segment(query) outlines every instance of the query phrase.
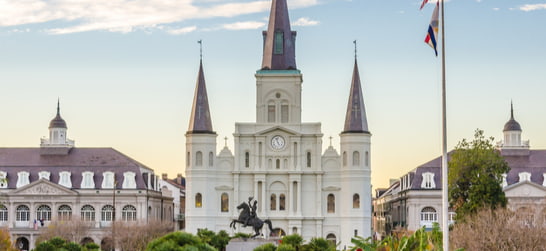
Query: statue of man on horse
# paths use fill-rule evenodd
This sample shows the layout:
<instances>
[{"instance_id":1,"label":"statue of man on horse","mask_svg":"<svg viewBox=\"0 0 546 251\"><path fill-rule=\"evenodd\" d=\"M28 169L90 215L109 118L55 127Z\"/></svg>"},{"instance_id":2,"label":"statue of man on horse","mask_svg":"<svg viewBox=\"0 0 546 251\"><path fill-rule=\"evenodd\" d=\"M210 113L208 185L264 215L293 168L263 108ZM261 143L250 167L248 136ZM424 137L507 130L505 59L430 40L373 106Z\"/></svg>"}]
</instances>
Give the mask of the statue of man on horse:
<instances>
[{"instance_id":1,"label":"statue of man on horse","mask_svg":"<svg viewBox=\"0 0 546 251\"><path fill-rule=\"evenodd\" d=\"M243 225L243 227L252 226L255 233L252 237L253 238L260 235L263 227L264 223L268 224L270 232L271 234L273 231L272 224L270 220L267 219L263 221L257 217L257 212L256 214L257 206L257 201L252 198L254 197L249 197L248 202L242 202L236 209L242 209L239 215L238 219L234 219L229 226L236 230L235 224L239 223Z\"/></svg>"}]
</instances>

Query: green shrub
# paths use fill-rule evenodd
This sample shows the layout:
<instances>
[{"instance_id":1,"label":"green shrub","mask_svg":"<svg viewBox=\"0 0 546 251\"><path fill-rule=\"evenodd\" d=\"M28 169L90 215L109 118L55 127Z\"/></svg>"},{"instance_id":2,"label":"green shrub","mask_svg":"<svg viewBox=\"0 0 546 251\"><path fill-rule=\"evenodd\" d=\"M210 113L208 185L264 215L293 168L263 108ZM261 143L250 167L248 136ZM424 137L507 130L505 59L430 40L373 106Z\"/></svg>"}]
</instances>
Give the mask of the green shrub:
<instances>
[{"instance_id":1,"label":"green shrub","mask_svg":"<svg viewBox=\"0 0 546 251\"><path fill-rule=\"evenodd\" d=\"M274 251L276 250L276 246L274 244L270 243L266 243L266 244L256 247L253 251Z\"/></svg>"},{"instance_id":2,"label":"green shrub","mask_svg":"<svg viewBox=\"0 0 546 251\"><path fill-rule=\"evenodd\" d=\"M294 246L287 244L282 244L277 247L276 251L296 251L296 248Z\"/></svg>"}]
</instances>

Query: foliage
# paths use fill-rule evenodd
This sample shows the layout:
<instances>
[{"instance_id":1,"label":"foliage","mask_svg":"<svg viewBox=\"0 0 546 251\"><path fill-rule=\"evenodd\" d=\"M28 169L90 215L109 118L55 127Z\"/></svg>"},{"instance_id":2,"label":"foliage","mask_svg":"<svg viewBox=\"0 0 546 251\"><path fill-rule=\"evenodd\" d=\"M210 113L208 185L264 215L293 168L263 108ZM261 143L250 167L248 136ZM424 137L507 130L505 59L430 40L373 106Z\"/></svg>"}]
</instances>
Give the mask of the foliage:
<instances>
[{"instance_id":1,"label":"foliage","mask_svg":"<svg viewBox=\"0 0 546 251\"><path fill-rule=\"evenodd\" d=\"M199 229L197 235L203 242L209 244L209 245L214 247L219 250L224 250L230 240L230 236L229 235L226 231L222 230L217 233L219 234L217 234L210 230L206 229Z\"/></svg>"},{"instance_id":2,"label":"foliage","mask_svg":"<svg viewBox=\"0 0 546 251\"><path fill-rule=\"evenodd\" d=\"M297 249L298 248L303 244L303 239L300 235L296 234L291 234L293 235L287 235L282 238L282 244L290 245L291 246Z\"/></svg>"},{"instance_id":3,"label":"foliage","mask_svg":"<svg viewBox=\"0 0 546 251\"><path fill-rule=\"evenodd\" d=\"M72 242L68 242L65 240L59 237L55 237L48 240L37 243L36 248L35 247L34 251L80 251L99 250L97 249L90 249L83 247L80 245L76 243Z\"/></svg>"},{"instance_id":4,"label":"foliage","mask_svg":"<svg viewBox=\"0 0 546 251\"><path fill-rule=\"evenodd\" d=\"M362 250L360 251L411 251L415 250L424 251L433 251L442 250L442 234L440 231L439 225L435 223L431 232L427 232L424 227L419 229L413 234L404 233L399 236L393 235L387 237L380 241L375 241L370 237L366 238L358 237L352 238L351 242L356 246L351 247L352 251Z\"/></svg>"},{"instance_id":5,"label":"foliage","mask_svg":"<svg viewBox=\"0 0 546 251\"><path fill-rule=\"evenodd\" d=\"M79 243L82 239L88 236L91 228L92 223L84 221L74 217L71 221L53 221L46 227L40 229L40 236L38 237L37 242L41 242L46 240L50 240L56 237L73 242Z\"/></svg>"},{"instance_id":6,"label":"foliage","mask_svg":"<svg viewBox=\"0 0 546 251\"><path fill-rule=\"evenodd\" d=\"M302 246L301 250L304 251L336 251L335 244L323 238L312 238L309 243Z\"/></svg>"},{"instance_id":7,"label":"foliage","mask_svg":"<svg viewBox=\"0 0 546 251\"><path fill-rule=\"evenodd\" d=\"M243 233L241 232L237 232L237 234L236 232L232 238L238 238L247 239L251 237L252 235L253 234Z\"/></svg>"},{"instance_id":8,"label":"foliage","mask_svg":"<svg viewBox=\"0 0 546 251\"><path fill-rule=\"evenodd\" d=\"M297 250L296 247L288 244L284 244L284 243L280 245L279 245L276 250L277 251L295 251Z\"/></svg>"},{"instance_id":9,"label":"foliage","mask_svg":"<svg viewBox=\"0 0 546 251\"><path fill-rule=\"evenodd\" d=\"M147 251L194 251L192 250L201 251L216 251L216 249L208 244L203 242L200 238L189 233L179 232L174 232L158 238L152 241L148 244Z\"/></svg>"},{"instance_id":10,"label":"foliage","mask_svg":"<svg viewBox=\"0 0 546 251\"><path fill-rule=\"evenodd\" d=\"M501 186L502 178L502 174L507 173L510 169L507 163L493 144L493 137L486 139L482 130L476 129L474 139L470 142L465 139L458 143L453 153L449 162L449 171L448 175L449 183L449 196L450 204L457 213L456 220L462 219L468 214L476 213L481 207L488 207L493 209L506 206L507 200Z\"/></svg>"},{"instance_id":11,"label":"foliage","mask_svg":"<svg viewBox=\"0 0 546 251\"><path fill-rule=\"evenodd\" d=\"M145 250L149 242L154 239L164 235L172 231L174 226L171 222L159 221L154 221L152 220L147 222L128 222L118 221L114 222L115 240L118 248L122 250L141 251Z\"/></svg>"},{"instance_id":12,"label":"foliage","mask_svg":"<svg viewBox=\"0 0 546 251\"><path fill-rule=\"evenodd\" d=\"M528 215L521 213L517 214L507 209L501 208L493 210L489 208L485 208L480 210L475 214L467 215L463 221L456 224L450 234L450 242L452 247L468 250L544 250L544 243L546 243L546 227L540 214ZM540 211L533 207L527 207L533 212Z\"/></svg>"},{"instance_id":13,"label":"foliage","mask_svg":"<svg viewBox=\"0 0 546 251\"><path fill-rule=\"evenodd\" d=\"M268 243L264 244L255 248L253 251L275 251L277 247L273 244L271 243Z\"/></svg>"},{"instance_id":14,"label":"foliage","mask_svg":"<svg viewBox=\"0 0 546 251\"><path fill-rule=\"evenodd\" d=\"M17 250L13 245L11 240L10 237L9 231L6 229L2 228L1 230L0 228L0 250L7 251L13 251Z\"/></svg>"},{"instance_id":15,"label":"foliage","mask_svg":"<svg viewBox=\"0 0 546 251\"><path fill-rule=\"evenodd\" d=\"M88 243L83 246L89 251L93 251L97 250L97 251L101 248L100 247L98 244L94 243Z\"/></svg>"}]
</instances>

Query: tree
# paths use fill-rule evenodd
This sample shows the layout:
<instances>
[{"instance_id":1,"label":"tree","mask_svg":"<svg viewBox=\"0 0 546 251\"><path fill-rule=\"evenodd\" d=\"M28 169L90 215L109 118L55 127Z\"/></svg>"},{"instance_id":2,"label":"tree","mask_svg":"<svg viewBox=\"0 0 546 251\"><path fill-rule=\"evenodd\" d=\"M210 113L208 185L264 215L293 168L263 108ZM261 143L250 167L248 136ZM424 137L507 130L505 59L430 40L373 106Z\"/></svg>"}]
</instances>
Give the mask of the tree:
<instances>
[{"instance_id":1,"label":"tree","mask_svg":"<svg viewBox=\"0 0 546 251\"><path fill-rule=\"evenodd\" d=\"M11 240L10 237L9 231L6 229L2 228L1 230L0 228L0 250L9 251L13 251L17 250L13 245Z\"/></svg>"},{"instance_id":2,"label":"tree","mask_svg":"<svg viewBox=\"0 0 546 251\"><path fill-rule=\"evenodd\" d=\"M158 238L152 241L148 244L147 251L193 251L191 250L200 251L216 251L215 248L203 242L200 238L189 233L179 232L173 232Z\"/></svg>"},{"instance_id":3,"label":"tree","mask_svg":"<svg viewBox=\"0 0 546 251\"><path fill-rule=\"evenodd\" d=\"M160 221L151 220L147 222L134 222L116 221L113 223L116 230L115 231L116 236L115 240L118 248L122 250L141 251L145 250L149 242L154 239L164 235L172 231L174 225L170 222Z\"/></svg>"},{"instance_id":4,"label":"tree","mask_svg":"<svg viewBox=\"0 0 546 251\"><path fill-rule=\"evenodd\" d=\"M449 162L449 196L450 204L457 213L456 218L458 220L463 219L465 215L476 213L480 208L487 207L494 209L498 207L506 207L507 201L501 186L502 178L502 174L507 173L510 169L507 163L493 144L494 137L491 137L486 139L482 130L476 129L474 139L470 142L465 139L458 143L453 153Z\"/></svg>"},{"instance_id":5,"label":"tree","mask_svg":"<svg viewBox=\"0 0 546 251\"><path fill-rule=\"evenodd\" d=\"M335 244L323 238L312 238L308 244L303 245L301 250L308 251L336 251Z\"/></svg>"},{"instance_id":6,"label":"tree","mask_svg":"<svg viewBox=\"0 0 546 251\"><path fill-rule=\"evenodd\" d=\"M54 237L58 237L65 240L78 243L84 238L89 236L89 232L91 228L91 222L83 221L76 217L75 216L73 220L67 221L53 221L45 228L40 228L40 235L38 238L37 242L41 242L47 240L53 239Z\"/></svg>"},{"instance_id":7,"label":"tree","mask_svg":"<svg viewBox=\"0 0 546 251\"><path fill-rule=\"evenodd\" d=\"M303 239L300 235L296 234L291 234L293 235L287 235L282 238L282 244L290 245L296 249L299 249L303 243Z\"/></svg>"}]
</instances>

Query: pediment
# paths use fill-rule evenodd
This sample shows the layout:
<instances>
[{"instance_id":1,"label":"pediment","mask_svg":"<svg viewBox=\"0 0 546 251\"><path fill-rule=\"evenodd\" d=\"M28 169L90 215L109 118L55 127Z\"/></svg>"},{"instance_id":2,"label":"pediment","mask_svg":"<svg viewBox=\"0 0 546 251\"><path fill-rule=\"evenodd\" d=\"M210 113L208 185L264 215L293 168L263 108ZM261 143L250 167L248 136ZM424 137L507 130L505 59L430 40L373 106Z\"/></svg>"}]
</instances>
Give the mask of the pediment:
<instances>
[{"instance_id":1,"label":"pediment","mask_svg":"<svg viewBox=\"0 0 546 251\"><path fill-rule=\"evenodd\" d=\"M60 185L56 184L44 179L39 179L41 180L36 181L24 186L17 189L10 194L17 195L77 195L78 193L74 191Z\"/></svg>"},{"instance_id":2,"label":"pediment","mask_svg":"<svg viewBox=\"0 0 546 251\"><path fill-rule=\"evenodd\" d=\"M299 135L301 134L296 131L280 126L274 126L261 131L259 131L255 134L258 135L267 135L272 133L273 132L278 131L282 132L291 136Z\"/></svg>"},{"instance_id":3,"label":"pediment","mask_svg":"<svg viewBox=\"0 0 546 251\"><path fill-rule=\"evenodd\" d=\"M339 187L333 186L330 186L322 188L323 191L339 191L342 189Z\"/></svg>"},{"instance_id":4,"label":"pediment","mask_svg":"<svg viewBox=\"0 0 546 251\"><path fill-rule=\"evenodd\" d=\"M546 196L546 188L537 184L527 181L523 181L525 182L520 182L509 186L504 189L505 194L507 198L514 197L542 197Z\"/></svg>"}]
</instances>

